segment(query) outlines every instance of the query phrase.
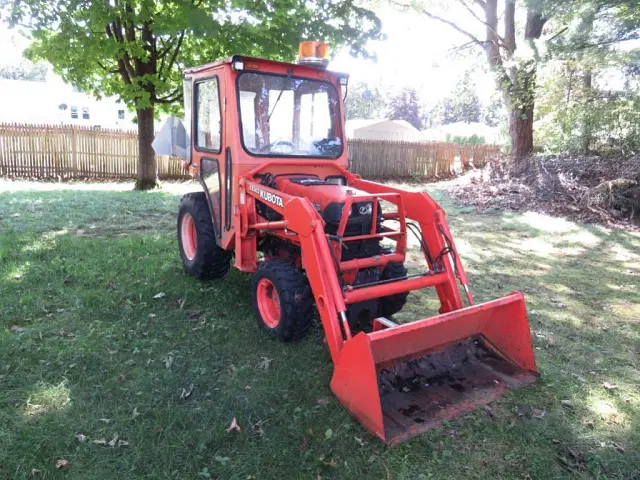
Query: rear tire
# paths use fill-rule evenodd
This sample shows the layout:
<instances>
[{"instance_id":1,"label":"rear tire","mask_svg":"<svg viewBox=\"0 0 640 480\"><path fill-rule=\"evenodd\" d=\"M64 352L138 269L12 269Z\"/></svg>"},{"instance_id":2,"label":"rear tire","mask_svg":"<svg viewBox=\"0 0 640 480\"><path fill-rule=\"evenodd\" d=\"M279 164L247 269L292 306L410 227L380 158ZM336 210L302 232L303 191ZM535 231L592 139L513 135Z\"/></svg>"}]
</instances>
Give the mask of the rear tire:
<instances>
[{"instance_id":1,"label":"rear tire","mask_svg":"<svg viewBox=\"0 0 640 480\"><path fill-rule=\"evenodd\" d=\"M216 242L214 226L205 192L187 193L180 202L177 224L177 232L180 255L186 272L199 279L216 279L223 278L229 271L232 252L225 250L218 246Z\"/></svg>"},{"instance_id":2,"label":"rear tire","mask_svg":"<svg viewBox=\"0 0 640 480\"><path fill-rule=\"evenodd\" d=\"M256 312L258 325L271 337L276 337L285 341L289 341L301 338L306 334L312 325L313 311L313 296L306 276L293 264L284 260L270 260L262 263L253 275L252 281L254 308Z\"/></svg>"},{"instance_id":3,"label":"rear tire","mask_svg":"<svg viewBox=\"0 0 640 480\"><path fill-rule=\"evenodd\" d=\"M379 308L381 316L388 317L402 310L408 298L409 292L402 292L396 294L390 295L379 299ZM387 265L381 276L381 280L390 280L407 276L407 270L403 263L393 262L387 263Z\"/></svg>"}]
</instances>

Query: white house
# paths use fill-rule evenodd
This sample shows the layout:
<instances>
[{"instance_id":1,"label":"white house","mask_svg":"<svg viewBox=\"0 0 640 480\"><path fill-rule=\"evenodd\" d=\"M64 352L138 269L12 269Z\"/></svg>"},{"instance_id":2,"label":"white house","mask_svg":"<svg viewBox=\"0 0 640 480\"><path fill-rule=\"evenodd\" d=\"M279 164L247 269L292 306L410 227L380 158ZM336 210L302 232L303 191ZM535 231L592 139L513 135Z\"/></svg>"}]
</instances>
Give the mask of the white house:
<instances>
[{"instance_id":1,"label":"white house","mask_svg":"<svg viewBox=\"0 0 640 480\"><path fill-rule=\"evenodd\" d=\"M106 98L97 100L91 96L81 92L59 79L50 78L45 82L0 79L0 122L45 124L72 124L90 126L100 126L105 128L134 129L137 127L131 121L134 115L123 103L118 103L115 98Z\"/></svg>"},{"instance_id":2,"label":"white house","mask_svg":"<svg viewBox=\"0 0 640 480\"><path fill-rule=\"evenodd\" d=\"M353 119L355 120L347 120L346 125L346 132L347 138L356 139L384 140L405 141L420 141L420 132L408 122L403 120L391 120L387 119L371 120Z\"/></svg>"}]
</instances>

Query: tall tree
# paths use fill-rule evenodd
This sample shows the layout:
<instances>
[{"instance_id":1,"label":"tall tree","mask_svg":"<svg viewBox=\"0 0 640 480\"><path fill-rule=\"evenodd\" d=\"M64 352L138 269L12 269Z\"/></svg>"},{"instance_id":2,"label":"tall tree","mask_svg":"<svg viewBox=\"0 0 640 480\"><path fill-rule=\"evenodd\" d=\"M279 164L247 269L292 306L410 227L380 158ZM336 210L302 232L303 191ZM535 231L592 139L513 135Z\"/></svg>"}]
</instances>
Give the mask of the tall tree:
<instances>
[{"instance_id":1,"label":"tall tree","mask_svg":"<svg viewBox=\"0 0 640 480\"><path fill-rule=\"evenodd\" d=\"M452 13L449 2L438 5L433 2L414 2L410 5L428 18L443 23L463 35L470 40L470 44L481 48L484 52L489 66L495 77L496 87L502 94L503 100L509 113L509 128L513 153L517 161L533 151L533 120L538 52L537 40L541 38L543 28L547 20L536 6L532 3L526 6L526 20L519 39L516 26L516 0L458 0L453 4L459 11ZM461 22L458 13L465 13L469 21Z\"/></svg>"},{"instance_id":2,"label":"tall tree","mask_svg":"<svg viewBox=\"0 0 640 480\"><path fill-rule=\"evenodd\" d=\"M405 87L394 95L390 100L388 107L388 117L392 120L405 120L419 130L422 130L422 118L420 110L420 105L417 91L410 87Z\"/></svg>"},{"instance_id":3,"label":"tall tree","mask_svg":"<svg viewBox=\"0 0 640 480\"><path fill-rule=\"evenodd\" d=\"M384 111L386 106L385 100L379 89L376 86L361 82L351 82L348 87L347 96L345 100L345 112L347 119L374 119L379 118Z\"/></svg>"},{"instance_id":4,"label":"tall tree","mask_svg":"<svg viewBox=\"0 0 640 480\"><path fill-rule=\"evenodd\" d=\"M471 71L467 70L457 83L451 93L443 102L442 115L443 113L442 124L448 124L458 122L479 122L481 111L481 104L476 91L476 84L472 77Z\"/></svg>"},{"instance_id":5,"label":"tall tree","mask_svg":"<svg viewBox=\"0 0 640 480\"><path fill-rule=\"evenodd\" d=\"M45 82L48 70L48 66L44 63L35 63L25 60L18 63L9 63L0 65L0 78L14 80L21 80Z\"/></svg>"},{"instance_id":6,"label":"tall tree","mask_svg":"<svg viewBox=\"0 0 640 480\"><path fill-rule=\"evenodd\" d=\"M356 5L356 0L270 0L255 2L240 0L109 0L101 1L79 0L0 0L0 4L11 9L11 23L27 27L31 34L33 42L27 53L31 59L47 59L63 79L98 97L116 95L137 112L139 155L136 189L154 188L157 184L155 155L151 145L154 134L154 117L159 109L178 111L182 96L181 73L184 67L202 64L237 53L283 60L293 60L300 39L324 39L335 45L350 45L352 53L366 55L364 48L366 40L379 37L380 21L371 11Z\"/></svg>"}]
</instances>

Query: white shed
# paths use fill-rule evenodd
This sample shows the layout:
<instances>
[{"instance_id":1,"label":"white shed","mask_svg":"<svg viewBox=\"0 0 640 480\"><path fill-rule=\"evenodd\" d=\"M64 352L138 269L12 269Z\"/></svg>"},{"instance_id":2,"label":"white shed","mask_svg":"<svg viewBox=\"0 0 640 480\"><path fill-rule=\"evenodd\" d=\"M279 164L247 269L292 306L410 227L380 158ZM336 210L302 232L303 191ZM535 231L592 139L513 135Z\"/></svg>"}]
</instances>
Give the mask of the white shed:
<instances>
[{"instance_id":1,"label":"white shed","mask_svg":"<svg viewBox=\"0 0 640 480\"><path fill-rule=\"evenodd\" d=\"M418 141L420 138L420 132L408 122L404 120L391 120L387 119L369 120L355 119L346 121L346 130L347 138L354 139L381 140L404 141Z\"/></svg>"}]
</instances>

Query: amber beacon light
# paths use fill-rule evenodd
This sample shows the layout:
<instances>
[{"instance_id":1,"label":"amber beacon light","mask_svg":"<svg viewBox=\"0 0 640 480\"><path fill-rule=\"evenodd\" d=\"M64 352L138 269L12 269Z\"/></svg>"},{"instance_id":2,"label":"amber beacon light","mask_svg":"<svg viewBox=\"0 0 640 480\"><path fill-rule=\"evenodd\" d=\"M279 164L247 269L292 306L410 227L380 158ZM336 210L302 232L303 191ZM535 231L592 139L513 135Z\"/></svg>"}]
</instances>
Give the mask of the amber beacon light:
<instances>
[{"instance_id":1,"label":"amber beacon light","mask_svg":"<svg viewBox=\"0 0 640 480\"><path fill-rule=\"evenodd\" d=\"M299 45L298 63L318 66L325 68L328 66L329 60L329 46L327 43L316 41L302 41Z\"/></svg>"}]
</instances>

